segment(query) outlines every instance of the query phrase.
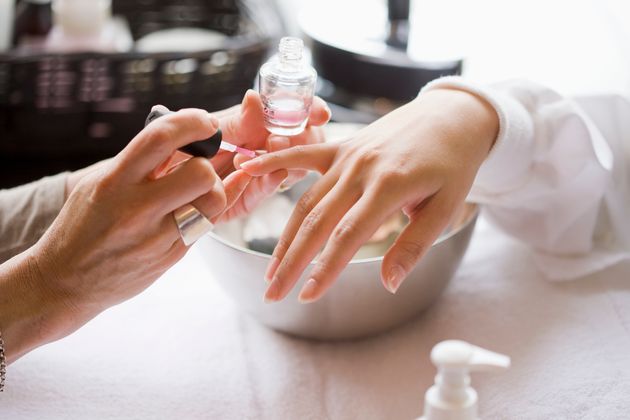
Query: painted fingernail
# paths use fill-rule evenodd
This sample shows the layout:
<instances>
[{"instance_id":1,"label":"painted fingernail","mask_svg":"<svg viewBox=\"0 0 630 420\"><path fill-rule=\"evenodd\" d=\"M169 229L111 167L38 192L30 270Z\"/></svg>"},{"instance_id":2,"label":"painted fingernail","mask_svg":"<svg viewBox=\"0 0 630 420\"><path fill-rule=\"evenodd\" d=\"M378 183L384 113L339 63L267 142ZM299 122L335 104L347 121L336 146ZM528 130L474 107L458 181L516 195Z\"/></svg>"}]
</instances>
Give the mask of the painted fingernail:
<instances>
[{"instance_id":1,"label":"painted fingernail","mask_svg":"<svg viewBox=\"0 0 630 420\"><path fill-rule=\"evenodd\" d=\"M316 295L318 287L317 288L318 284L316 280L311 278L305 284L302 289L298 298L299 302L304 304L312 302L316 300L317 295Z\"/></svg>"},{"instance_id":2,"label":"painted fingernail","mask_svg":"<svg viewBox=\"0 0 630 420\"><path fill-rule=\"evenodd\" d=\"M395 294L400 286L406 275L406 271L399 265L395 265L390 268L387 278L387 287L389 291L393 294Z\"/></svg>"},{"instance_id":3,"label":"painted fingernail","mask_svg":"<svg viewBox=\"0 0 630 420\"><path fill-rule=\"evenodd\" d=\"M265 280L267 283L271 283L273 275L274 275L277 268L279 266L280 262L279 258L275 257L272 257L270 262L265 273Z\"/></svg>"},{"instance_id":4,"label":"painted fingernail","mask_svg":"<svg viewBox=\"0 0 630 420\"><path fill-rule=\"evenodd\" d=\"M280 284L276 277L274 278L270 284L264 296L264 302L267 303L272 303L278 301L280 292Z\"/></svg>"}]
</instances>

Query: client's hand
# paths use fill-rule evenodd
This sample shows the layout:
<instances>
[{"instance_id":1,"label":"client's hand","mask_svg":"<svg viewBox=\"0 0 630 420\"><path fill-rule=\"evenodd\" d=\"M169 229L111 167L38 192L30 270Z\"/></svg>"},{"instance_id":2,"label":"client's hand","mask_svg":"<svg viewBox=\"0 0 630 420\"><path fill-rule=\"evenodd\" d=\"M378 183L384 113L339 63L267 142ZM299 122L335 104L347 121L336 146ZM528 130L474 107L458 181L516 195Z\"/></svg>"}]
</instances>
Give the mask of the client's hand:
<instances>
[{"instance_id":1,"label":"client's hand","mask_svg":"<svg viewBox=\"0 0 630 420\"><path fill-rule=\"evenodd\" d=\"M387 218L402 209L409 218L409 223L385 255L381 269L382 282L393 294L406 276L447 225L451 217L466 197L478 169L490 150L498 131L498 118L493 108L483 100L466 92L454 90L427 91L418 98L362 130L352 138L342 143L300 146L261 156L240 166L254 177L284 169L302 168L320 171L324 175L300 199L278 243L267 271L266 278L270 283L265 298L270 302L284 298L319 251L324 248L300 294L300 301L309 302L321 297L358 250Z\"/></svg>"},{"instance_id":2,"label":"client's hand","mask_svg":"<svg viewBox=\"0 0 630 420\"><path fill-rule=\"evenodd\" d=\"M263 150L274 152L298 145L314 144L323 142L324 136L321 126L327 123L331 117L331 113L325 102L318 97L314 98L307 126L301 134L290 137L283 137L269 134L264 125L262 100L257 92L249 90L246 94L241 105L215 114L220 119L224 137L237 145L253 150ZM262 201L277 190L280 185L287 187L298 181L306 175L306 171L299 169L294 169L287 172L283 167L277 170L253 179L233 206L229 207L225 214L220 217L221 221L241 216L250 212ZM234 156L229 153L221 152L211 160L222 178L248 159L241 155Z\"/></svg>"},{"instance_id":3,"label":"client's hand","mask_svg":"<svg viewBox=\"0 0 630 420\"><path fill-rule=\"evenodd\" d=\"M156 120L135 137L123 151L114 158L103 163L82 178L73 190L58 217L37 244L0 267L0 325L7 348L8 360L12 361L32 348L69 334L100 312L141 292L184 255L188 249L181 240L171 212L190 202L208 218L218 216L239 196L250 177L241 171L233 172L225 189L208 159L194 158L186 161L166 173L155 176L155 170L179 148L191 142L207 138L216 133L219 120L202 110L185 110Z\"/></svg>"}]
</instances>

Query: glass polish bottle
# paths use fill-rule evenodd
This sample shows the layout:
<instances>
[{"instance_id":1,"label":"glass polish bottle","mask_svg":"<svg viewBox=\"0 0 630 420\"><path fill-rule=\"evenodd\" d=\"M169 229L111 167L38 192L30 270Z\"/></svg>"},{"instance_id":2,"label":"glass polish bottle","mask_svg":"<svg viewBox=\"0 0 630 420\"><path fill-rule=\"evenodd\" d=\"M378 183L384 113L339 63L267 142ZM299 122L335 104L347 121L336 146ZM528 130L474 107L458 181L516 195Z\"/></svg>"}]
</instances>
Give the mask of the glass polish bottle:
<instances>
[{"instance_id":1,"label":"glass polish bottle","mask_svg":"<svg viewBox=\"0 0 630 420\"><path fill-rule=\"evenodd\" d=\"M303 42L300 38L288 37L283 37L279 45L279 53L261 67L259 74L259 89L263 105L266 129L274 134L289 136L300 134L304 129L308 119L313 98L317 74L314 68L304 62L303 57Z\"/></svg>"}]
</instances>

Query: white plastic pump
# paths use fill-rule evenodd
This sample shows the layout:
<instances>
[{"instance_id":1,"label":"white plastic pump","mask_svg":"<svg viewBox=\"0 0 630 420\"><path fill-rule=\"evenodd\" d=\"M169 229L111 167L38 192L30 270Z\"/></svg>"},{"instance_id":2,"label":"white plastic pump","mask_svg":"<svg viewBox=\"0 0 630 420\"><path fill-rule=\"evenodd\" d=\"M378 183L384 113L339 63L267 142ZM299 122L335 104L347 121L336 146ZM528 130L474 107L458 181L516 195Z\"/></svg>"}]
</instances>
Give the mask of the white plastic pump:
<instances>
[{"instance_id":1,"label":"white plastic pump","mask_svg":"<svg viewBox=\"0 0 630 420\"><path fill-rule=\"evenodd\" d=\"M496 371L508 369L510 365L510 357L486 350L463 341L455 340L448 340L435 345L431 353L431 360L437 368L438 372L435 378L435 383L426 393L425 397L424 416L419 420L479 420L478 413L478 396L476 391L470 386L471 380L469 373L473 371Z\"/></svg>"}]
</instances>

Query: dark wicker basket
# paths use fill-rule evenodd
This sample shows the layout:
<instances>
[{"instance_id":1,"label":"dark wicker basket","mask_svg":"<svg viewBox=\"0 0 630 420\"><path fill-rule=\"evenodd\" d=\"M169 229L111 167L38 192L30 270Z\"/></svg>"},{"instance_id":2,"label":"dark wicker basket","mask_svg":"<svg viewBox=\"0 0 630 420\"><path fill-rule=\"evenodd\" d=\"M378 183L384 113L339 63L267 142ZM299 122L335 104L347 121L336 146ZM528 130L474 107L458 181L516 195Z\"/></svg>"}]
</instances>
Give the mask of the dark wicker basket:
<instances>
[{"instance_id":1,"label":"dark wicker basket","mask_svg":"<svg viewBox=\"0 0 630 420\"><path fill-rule=\"evenodd\" d=\"M113 2L114 14L126 16L135 39L153 31L172 27L193 26L216 30L230 36L222 48L190 54L173 53L163 54L130 53L120 54L83 53L79 54L22 56L15 54L0 55L0 161L19 159L96 159L115 154L140 130L151 106L159 102L173 109L193 107L215 110L237 104L247 88L251 87L259 67L265 58L280 24L271 7L259 1L215 0L119 0Z\"/></svg>"}]
</instances>

